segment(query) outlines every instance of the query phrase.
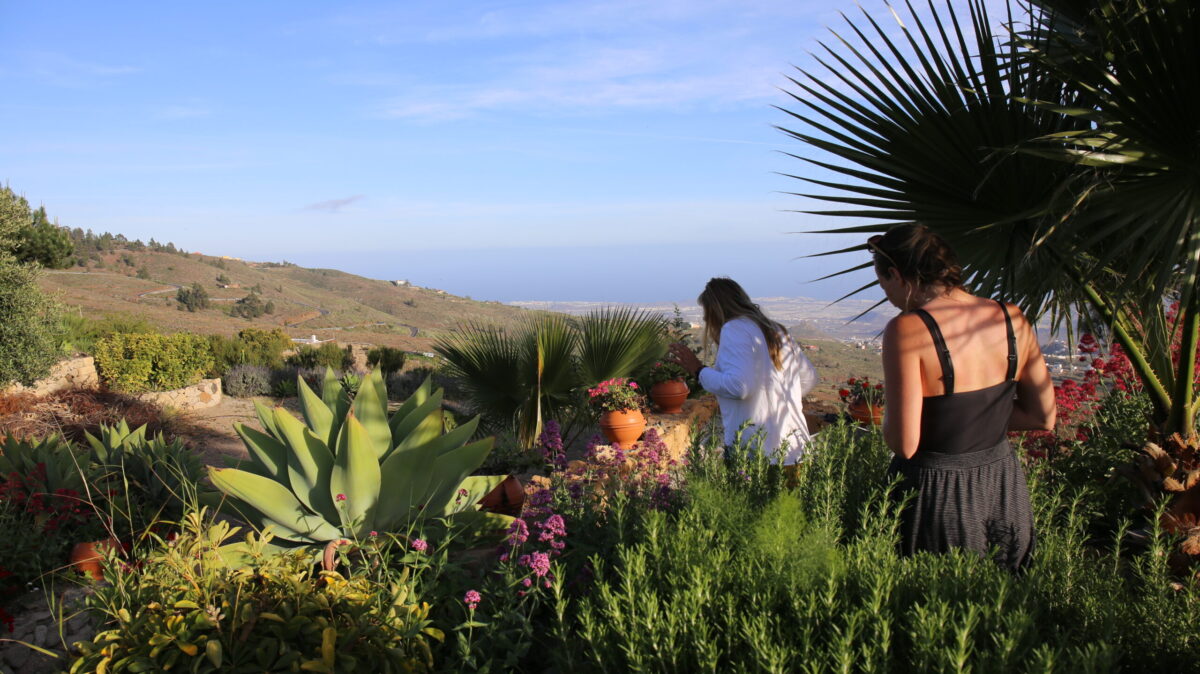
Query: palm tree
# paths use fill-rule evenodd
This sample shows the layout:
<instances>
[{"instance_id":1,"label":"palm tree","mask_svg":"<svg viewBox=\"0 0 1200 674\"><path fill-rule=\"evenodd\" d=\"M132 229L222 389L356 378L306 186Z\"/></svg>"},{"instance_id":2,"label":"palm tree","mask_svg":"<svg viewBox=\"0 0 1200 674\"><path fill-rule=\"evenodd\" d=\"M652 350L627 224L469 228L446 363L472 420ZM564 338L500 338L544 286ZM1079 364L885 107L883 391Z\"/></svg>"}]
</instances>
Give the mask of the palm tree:
<instances>
[{"instance_id":1,"label":"palm tree","mask_svg":"<svg viewBox=\"0 0 1200 674\"><path fill-rule=\"evenodd\" d=\"M1160 470L1162 488L1179 493L1174 504L1194 503L1191 516L1200 516L1200 464L1194 423L1200 406L1196 393L1196 346L1200 333L1200 64L1200 7L1188 0L1031 0L1009 10L1007 29L997 34L982 1L972 0L964 18L949 3L922 16L907 4L911 18L895 38L870 16L848 26L862 46L841 37L817 59L833 76L827 80L802 69L793 80L799 111L787 112L803 125L784 132L831 157L792 155L842 176L833 180L799 178L827 189L810 197L842 205L816 213L867 219L867 223L825 231L837 233L876 233L898 223L921 221L943 235L956 247L974 289L1017 302L1030 317L1095 313L1124 350L1153 405L1152 425L1160 442L1171 439L1161 457L1148 445L1146 457ZM864 244L825 254L866 250ZM1173 354L1173 339L1183 346Z\"/></svg>"},{"instance_id":2,"label":"palm tree","mask_svg":"<svg viewBox=\"0 0 1200 674\"><path fill-rule=\"evenodd\" d=\"M484 325L469 325L439 340L434 349L445 357L490 431L513 429L521 447L533 447L546 419L562 420L569 432L578 427L586 410L582 396L583 389L606 379L631 376L643 370L665 353L668 337L664 318L628 308L602 309L573 320L563 315L543 315L531 318L512 332Z\"/></svg>"}]
</instances>

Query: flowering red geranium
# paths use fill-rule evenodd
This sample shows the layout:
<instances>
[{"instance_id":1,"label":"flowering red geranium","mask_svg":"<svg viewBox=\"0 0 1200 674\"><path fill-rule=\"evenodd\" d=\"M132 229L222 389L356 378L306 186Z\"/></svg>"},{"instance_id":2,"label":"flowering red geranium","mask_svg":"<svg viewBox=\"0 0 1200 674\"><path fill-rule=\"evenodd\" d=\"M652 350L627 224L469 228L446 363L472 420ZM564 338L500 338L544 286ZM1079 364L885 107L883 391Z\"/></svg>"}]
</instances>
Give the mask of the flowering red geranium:
<instances>
[{"instance_id":1,"label":"flowering red geranium","mask_svg":"<svg viewBox=\"0 0 1200 674\"><path fill-rule=\"evenodd\" d=\"M615 378L598 383L594 388L588 389L589 403L592 407L602 412L635 410L643 407L645 403L644 397L641 393L637 383L627 378Z\"/></svg>"},{"instance_id":2,"label":"flowering red geranium","mask_svg":"<svg viewBox=\"0 0 1200 674\"><path fill-rule=\"evenodd\" d=\"M882 406L884 402L884 387L882 383L872 384L869 379L865 377L861 379L855 378L849 378L838 392L840 398L850 404L861 402L871 406Z\"/></svg>"}]
</instances>

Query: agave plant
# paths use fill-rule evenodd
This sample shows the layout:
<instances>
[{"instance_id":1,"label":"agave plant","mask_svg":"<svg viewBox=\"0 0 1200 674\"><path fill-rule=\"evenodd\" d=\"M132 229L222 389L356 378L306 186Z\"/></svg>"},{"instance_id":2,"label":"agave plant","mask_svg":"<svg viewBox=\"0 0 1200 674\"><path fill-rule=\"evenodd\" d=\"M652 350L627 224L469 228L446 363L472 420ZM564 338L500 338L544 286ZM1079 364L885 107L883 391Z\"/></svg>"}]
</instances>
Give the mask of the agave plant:
<instances>
[{"instance_id":1,"label":"agave plant","mask_svg":"<svg viewBox=\"0 0 1200 674\"><path fill-rule=\"evenodd\" d=\"M36 474L41 474L42 491L49 494L61 489L84 493L84 482L92 479L94 472L86 456L79 455L69 443L54 435L40 440L20 439L6 434L0 441L0 483L5 482L12 473L26 480Z\"/></svg>"},{"instance_id":2,"label":"agave plant","mask_svg":"<svg viewBox=\"0 0 1200 674\"><path fill-rule=\"evenodd\" d=\"M91 459L101 472L103 479L124 482L120 493L137 496L130 505L148 506L155 511L146 513L152 521L157 513L166 510L181 513L203 475L202 465L198 457L187 449L178 439L168 443L161 433L151 438L146 437L147 425L132 430L123 419L117 426L101 425L98 438L89 433L85 434L92 451ZM149 522L134 522L139 525Z\"/></svg>"},{"instance_id":3,"label":"agave plant","mask_svg":"<svg viewBox=\"0 0 1200 674\"><path fill-rule=\"evenodd\" d=\"M444 518L475 526L485 521L499 529L511 518L479 511L476 503L507 476L469 476L480 466L492 448L493 438L469 442L479 422L476 418L448 432L444 431L441 390L433 391L428 378L398 410L388 416L385 382L377 369L365 377L352 400L331 370L327 370L320 397L299 377L297 383L304 416L303 422L283 409L256 405L263 432L242 424L234 425L249 451L250 461L239 468L209 469L212 482L252 523L271 528L277 538L306 546L348 539L363 539L373 531L403 531L427 518Z\"/></svg>"}]
</instances>

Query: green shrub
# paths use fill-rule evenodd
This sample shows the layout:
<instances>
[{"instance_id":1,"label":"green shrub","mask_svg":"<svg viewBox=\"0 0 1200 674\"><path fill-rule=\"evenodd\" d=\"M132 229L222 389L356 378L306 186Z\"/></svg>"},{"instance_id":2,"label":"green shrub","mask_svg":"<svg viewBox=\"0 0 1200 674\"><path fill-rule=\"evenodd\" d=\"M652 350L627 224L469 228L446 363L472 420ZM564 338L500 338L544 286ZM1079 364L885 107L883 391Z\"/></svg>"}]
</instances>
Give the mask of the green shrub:
<instances>
[{"instance_id":1,"label":"green shrub","mask_svg":"<svg viewBox=\"0 0 1200 674\"><path fill-rule=\"evenodd\" d=\"M179 333L172 335L148 334L116 334L100 340L95 351L96 366L103 384L114 391L129 393L172 390L196 383L212 366L213 358L209 343L204 337L185 333Z\"/></svg>"},{"instance_id":2,"label":"green shrub","mask_svg":"<svg viewBox=\"0 0 1200 674\"><path fill-rule=\"evenodd\" d=\"M71 666L70 672L130 672L174 670L196 672L304 671L427 672L434 667L428 640L442 638L442 633L428 625L429 606L419 601L407 576L398 575L385 585L364 577L347 578L335 572L314 573L312 560L303 553L266 554L268 538L251 535L243 547L245 564L232 565L223 560L221 546L238 532L226 522L208 525L201 511L189 514L182 534L170 546L162 545L148 555L139 569L120 569L116 563L109 565L111 583L97 588L87 602L106 622L93 641L77 644L82 654Z\"/></svg>"},{"instance_id":3,"label":"green shrub","mask_svg":"<svg viewBox=\"0 0 1200 674\"><path fill-rule=\"evenodd\" d=\"M1195 586L1172 586L1167 553L1170 543L1160 530L1152 533L1148 549L1130 552L1119 534L1109 549L1089 546L1089 518L1095 487L1046 482L1047 466L1039 463L1032 472L1031 487L1039 545L1032 569L1015 577L990 560L970 553L897 555L899 511L883 475L889 456L877 431L863 433L845 424L824 429L809 446L792 491L784 488L781 470L743 448L724 458L719 446L697 448L692 452L686 503L676 515L650 512L637 528L625 525L621 543L607 554L595 556L597 582L579 596L558 592L544 628L559 636L549 649L561 671L1183 671L1192 669L1200 639L1190 619L1200 598Z\"/></svg>"},{"instance_id":4,"label":"green shrub","mask_svg":"<svg viewBox=\"0 0 1200 674\"><path fill-rule=\"evenodd\" d=\"M68 353L79 352L93 354L96 344L99 340L114 334L153 333L159 332L156 327L142 318L126 314L115 314L96 319L70 313L64 313L61 318L63 351Z\"/></svg>"},{"instance_id":5,"label":"green shrub","mask_svg":"<svg viewBox=\"0 0 1200 674\"><path fill-rule=\"evenodd\" d=\"M368 365L381 371L385 377L402 369L405 363L406 355L403 350L391 347L382 346L372 348L368 351L367 358Z\"/></svg>"},{"instance_id":6,"label":"green shrub","mask_svg":"<svg viewBox=\"0 0 1200 674\"><path fill-rule=\"evenodd\" d=\"M223 392L228 395L242 398L268 395L272 392L271 377L271 371L262 366L246 364L233 366L222 378Z\"/></svg>"},{"instance_id":7,"label":"green shrub","mask_svg":"<svg viewBox=\"0 0 1200 674\"><path fill-rule=\"evenodd\" d=\"M273 314L276 309L272 301L263 302L260 295L256 292L252 292L237 301L231 309L231 315L237 317L249 319L257 318L265 314Z\"/></svg>"},{"instance_id":8,"label":"green shrub","mask_svg":"<svg viewBox=\"0 0 1200 674\"><path fill-rule=\"evenodd\" d=\"M19 263L12 252L22 229L32 224L32 216L27 202L6 186L0 188L0 389L13 382L29 384L48 373L58 355L58 307L37 285L38 270L34 267Z\"/></svg>"},{"instance_id":9,"label":"green shrub","mask_svg":"<svg viewBox=\"0 0 1200 674\"><path fill-rule=\"evenodd\" d=\"M278 369L283 363L282 353L293 345L289 336L280 329L265 330L254 328L248 328L239 332L236 337L226 337L219 335L209 335L208 339L213 356L213 365L209 374L216 376L220 376L234 366L245 364Z\"/></svg>"},{"instance_id":10,"label":"green shrub","mask_svg":"<svg viewBox=\"0 0 1200 674\"><path fill-rule=\"evenodd\" d=\"M191 287L186 288L182 287L177 291L176 298L180 310L186 310L190 312L195 312L203 309L207 309L210 305L210 298L208 292L198 283L193 283Z\"/></svg>"},{"instance_id":11,"label":"green shrub","mask_svg":"<svg viewBox=\"0 0 1200 674\"><path fill-rule=\"evenodd\" d=\"M327 342L315 348L309 345L302 345L290 356L285 361L287 365L303 368L318 368L323 369L327 367L336 370L346 370L352 366L353 360L349 346L343 349L332 342Z\"/></svg>"}]
</instances>

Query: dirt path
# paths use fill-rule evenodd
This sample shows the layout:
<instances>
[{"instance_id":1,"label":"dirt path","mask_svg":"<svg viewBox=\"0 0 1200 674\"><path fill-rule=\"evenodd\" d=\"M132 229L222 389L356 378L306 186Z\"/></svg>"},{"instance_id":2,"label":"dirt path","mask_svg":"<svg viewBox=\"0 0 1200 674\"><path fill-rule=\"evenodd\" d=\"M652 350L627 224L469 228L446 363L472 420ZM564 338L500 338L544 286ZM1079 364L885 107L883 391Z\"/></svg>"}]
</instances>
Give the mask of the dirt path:
<instances>
[{"instance_id":1,"label":"dirt path","mask_svg":"<svg viewBox=\"0 0 1200 674\"><path fill-rule=\"evenodd\" d=\"M227 466L226 457L234 459L247 459L248 455L243 442L234 430L234 423L243 423L261 431L254 405L254 399L235 398L230 396L223 396L221 404L213 407L187 413L187 430L179 435L199 452L204 463L219 467ZM257 400L270 407L281 405L298 416L300 412L297 398L277 399L260 396Z\"/></svg>"}]
</instances>

